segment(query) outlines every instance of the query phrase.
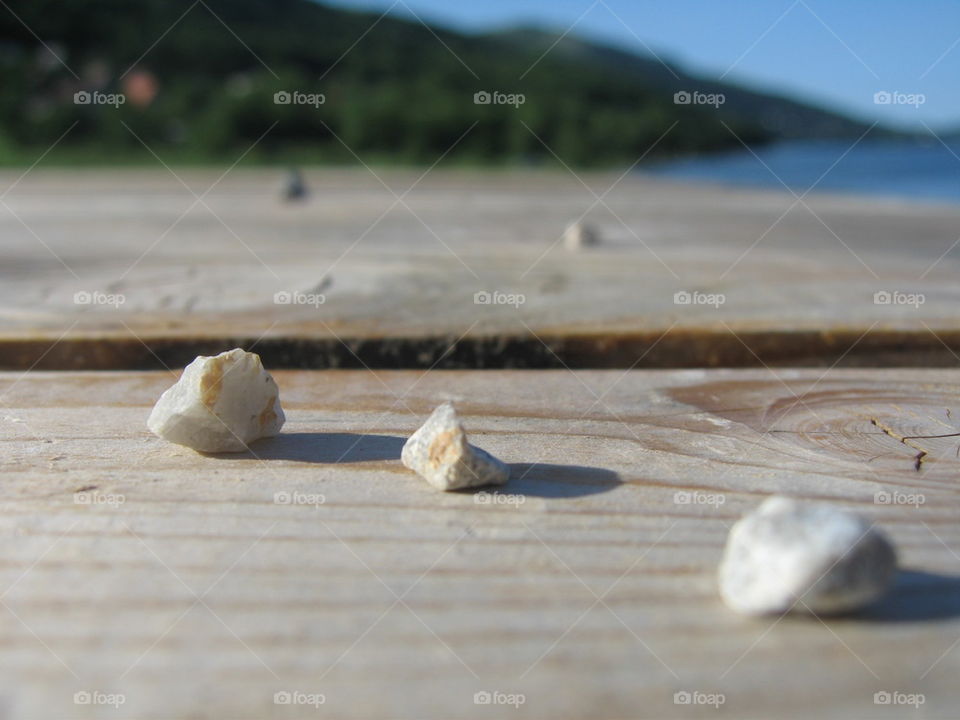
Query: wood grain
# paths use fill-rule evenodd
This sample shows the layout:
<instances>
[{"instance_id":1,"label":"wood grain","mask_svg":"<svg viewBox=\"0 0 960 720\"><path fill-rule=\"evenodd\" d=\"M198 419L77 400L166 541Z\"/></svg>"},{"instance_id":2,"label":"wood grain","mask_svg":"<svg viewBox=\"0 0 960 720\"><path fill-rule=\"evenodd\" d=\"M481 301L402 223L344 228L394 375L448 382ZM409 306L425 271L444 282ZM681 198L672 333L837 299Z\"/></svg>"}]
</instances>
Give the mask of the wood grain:
<instances>
[{"instance_id":1,"label":"wood grain","mask_svg":"<svg viewBox=\"0 0 960 720\"><path fill-rule=\"evenodd\" d=\"M9 718L263 718L267 717L436 718L905 717L955 717L960 694L960 533L958 437L920 438L957 432L960 373L940 370L673 371L277 372L288 422L281 437L259 442L248 455L203 456L152 437L144 426L150 406L174 376L141 372L0 374L0 709ZM775 491L825 501L866 514L893 537L904 569L890 598L860 616L747 620L724 609L715 592L715 570L730 524ZM522 504L480 504L475 493L438 493L400 465L402 440L446 397L457 401L473 441L512 464L514 478L500 491L525 499ZM873 703L876 691L925 694L921 710ZM723 693L720 709L674 705L674 692ZM74 692L124 693L121 708L73 704ZM274 705L274 692L323 693L321 707ZM475 692L523 693L521 707L474 705Z\"/></svg>"},{"instance_id":2,"label":"wood grain","mask_svg":"<svg viewBox=\"0 0 960 720\"><path fill-rule=\"evenodd\" d=\"M283 204L278 200L281 173L236 169L220 181L213 170L44 171L41 167L19 180L15 173L0 174L0 186L13 186L0 209L3 260L0 267L0 368L141 369L183 364L215 344L257 345L273 367L392 367L563 367L679 367L784 365L953 366L960 351L960 329L956 325L959 211L956 207L812 194L800 203L789 193L678 185L635 175L521 171L474 173L437 169L422 177L412 171L309 170L306 177L314 192L306 204ZM559 242L566 225L582 216L603 236L600 246L575 254ZM723 304L675 304L676 292L723 296ZM922 295L921 303L874 304L877 292ZM523 303L475 304L477 292L523 296ZM276 293L297 293L304 303L275 304ZM75 304L76 293L105 299L100 303Z\"/></svg>"}]
</instances>

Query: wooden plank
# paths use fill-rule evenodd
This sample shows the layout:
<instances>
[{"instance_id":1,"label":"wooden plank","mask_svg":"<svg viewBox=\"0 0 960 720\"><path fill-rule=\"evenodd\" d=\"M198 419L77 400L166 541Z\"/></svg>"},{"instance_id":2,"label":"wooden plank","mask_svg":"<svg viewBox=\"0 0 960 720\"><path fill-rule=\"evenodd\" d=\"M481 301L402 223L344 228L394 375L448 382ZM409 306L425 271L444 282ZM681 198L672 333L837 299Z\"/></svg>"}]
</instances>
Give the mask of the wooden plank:
<instances>
[{"instance_id":1,"label":"wooden plank","mask_svg":"<svg viewBox=\"0 0 960 720\"><path fill-rule=\"evenodd\" d=\"M440 718L903 717L915 709L874 704L874 692L924 693L923 717L955 717L960 694L960 541L957 438L918 438L957 431L960 373L934 370L699 371L277 372L289 420L281 437L257 443L251 455L203 456L152 437L143 423L171 374L137 372L0 374L0 594L0 705L8 717L233 717ZM746 620L723 608L715 591L715 570L730 523L774 491L824 501L869 515L894 538L905 570L888 600L863 615L841 619ZM457 400L475 441L512 465L515 477L501 492L525 498L522 504L479 504L475 493L438 493L402 467L397 457L404 439L444 397ZM120 709L73 705L74 692L124 693ZM720 709L674 705L674 692L723 693ZM323 693L323 707L277 707L274 692ZM475 692L523 693L521 707L474 705ZM277 492L300 499L303 504L276 503Z\"/></svg>"},{"instance_id":2,"label":"wooden plank","mask_svg":"<svg viewBox=\"0 0 960 720\"><path fill-rule=\"evenodd\" d=\"M363 367L420 367L562 367L664 367L774 364L953 365L960 350L960 329L956 324L959 208L812 194L799 203L790 193L677 185L634 175L586 174L511 171L480 173L434 170L421 179L412 171L314 170L307 173L314 196L305 204L287 205L278 201L279 172L235 170L217 183L219 172L157 171L33 171L18 182L14 173L0 174L0 184L13 185L0 210L4 246L0 288L0 367L63 369L150 368L181 364L215 344L250 345L255 341L272 367ZM584 214L604 238L601 246L575 254L559 241L566 225ZM475 304L478 291L523 297L523 303ZM715 304L675 304L676 292L717 296ZM877 292L901 293L902 304L874 304ZM290 293L303 303L275 304L276 293ZM103 301L77 305L78 294Z\"/></svg>"}]
</instances>

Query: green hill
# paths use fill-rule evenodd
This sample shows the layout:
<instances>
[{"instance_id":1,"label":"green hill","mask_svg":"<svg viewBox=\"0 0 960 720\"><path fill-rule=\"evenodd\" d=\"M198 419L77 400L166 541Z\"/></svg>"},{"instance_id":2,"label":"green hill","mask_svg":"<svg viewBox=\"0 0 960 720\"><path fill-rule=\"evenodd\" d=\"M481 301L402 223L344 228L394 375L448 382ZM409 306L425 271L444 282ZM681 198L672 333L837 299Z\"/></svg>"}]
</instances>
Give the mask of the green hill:
<instances>
[{"instance_id":1,"label":"green hill","mask_svg":"<svg viewBox=\"0 0 960 720\"><path fill-rule=\"evenodd\" d=\"M0 163L29 163L66 132L46 162L155 162L134 133L168 162L231 162L267 133L245 159L264 162L355 162L345 145L368 162L432 163L472 126L448 157L460 163L553 162L551 150L570 165L622 165L633 162L673 125L649 155L704 152L740 145L725 125L749 143L758 143L786 137L859 136L865 126L817 108L693 77L651 59L567 37L544 55L557 36L532 30L468 36L393 17L337 9L304 0L32 0L12 12L0 10ZM723 105L675 104L673 94L683 91L725 96ZM523 104L475 104L477 92L523 95ZM89 92L90 104L76 104L76 92ZM97 104L121 93L124 104Z\"/></svg>"}]
</instances>

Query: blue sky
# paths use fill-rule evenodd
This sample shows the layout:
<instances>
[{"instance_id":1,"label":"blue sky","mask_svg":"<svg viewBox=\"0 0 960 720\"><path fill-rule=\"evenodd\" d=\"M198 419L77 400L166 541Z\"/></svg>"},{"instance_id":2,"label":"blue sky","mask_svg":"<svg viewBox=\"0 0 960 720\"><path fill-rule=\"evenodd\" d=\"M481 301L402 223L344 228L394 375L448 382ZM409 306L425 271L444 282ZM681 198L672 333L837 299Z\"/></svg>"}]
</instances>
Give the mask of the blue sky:
<instances>
[{"instance_id":1,"label":"blue sky","mask_svg":"<svg viewBox=\"0 0 960 720\"><path fill-rule=\"evenodd\" d=\"M902 127L923 129L923 122L935 130L960 128L960 2L949 0L623 0L399 0L392 13L412 18L404 4L425 21L464 31L481 31L529 23L562 32L574 24L573 33L640 52L650 51L688 70L716 78L725 74L725 79L763 90L773 90L859 117ZM923 104L874 104L874 95L878 90L925 96ZM383 12L393 0L337 0L328 4Z\"/></svg>"}]
</instances>

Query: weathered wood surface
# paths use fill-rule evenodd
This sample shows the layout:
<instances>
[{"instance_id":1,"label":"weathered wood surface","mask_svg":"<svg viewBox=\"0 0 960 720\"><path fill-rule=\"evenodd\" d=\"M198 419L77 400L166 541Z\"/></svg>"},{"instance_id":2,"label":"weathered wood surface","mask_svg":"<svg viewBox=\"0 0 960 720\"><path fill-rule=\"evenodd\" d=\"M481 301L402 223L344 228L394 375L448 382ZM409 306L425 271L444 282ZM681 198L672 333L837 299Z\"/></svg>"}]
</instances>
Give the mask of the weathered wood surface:
<instances>
[{"instance_id":1,"label":"weathered wood surface","mask_svg":"<svg viewBox=\"0 0 960 720\"><path fill-rule=\"evenodd\" d=\"M279 202L280 172L176 170L46 171L39 167L28 174L2 173L0 293L0 368L160 368L150 349L168 364L182 364L227 338L235 345L255 342L272 367L360 366L353 353L373 367L430 367L458 337L461 341L443 364L467 368L516 365L559 367L554 351L570 366L604 367L661 366L758 365L756 356L777 364L952 365L960 351L960 329L957 325L960 208L812 194L799 200L789 193L685 186L632 175L517 172L398 171L320 170L306 172L313 194L305 204ZM570 253L559 240L566 225L582 216L599 230L604 242L586 252ZM525 296L523 304L476 305L473 295L483 291ZM923 304L874 304L876 292L923 294ZM724 304L674 304L677 292L723 295ZM300 293L302 304L275 304L275 293ZM75 304L76 292L103 299L103 303ZM108 296L123 296L123 305L111 305Z\"/></svg>"},{"instance_id":2,"label":"weathered wood surface","mask_svg":"<svg viewBox=\"0 0 960 720\"><path fill-rule=\"evenodd\" d=\"M960 437L921 438L960 430L960 372L939 370L734 371L277 372L289 423L279 438L259 442L249 456L202 456L152 437L144 426L150 406L174 377L167 373L0 373L0 714L12 718L254 718L277 717L384 718L957 717L960 663ZM715 592L715 570L730 523L774 491L831 502L875 519L895 539L905 571L889 599L860 617L747 620L724 609ZM523 505L482 505L473 493L438 493L400 465L401 442L440 400L456 399L474 440L512 465L515 477L501 492L524 496ZM323 693L326 703L318 708L274 706L274 692ZM922 709L874 705L874 692L924 693ZM122 708L73 705L74 692L124 693ZM723 693L720 709L674 705L674 692ZM473 704L475 692L523 693L520 709ZM292 494L308 504L277 504L276 493ZM900 493L897 505L876 502L879 493Z\"/></svg>"}]
</instances>

